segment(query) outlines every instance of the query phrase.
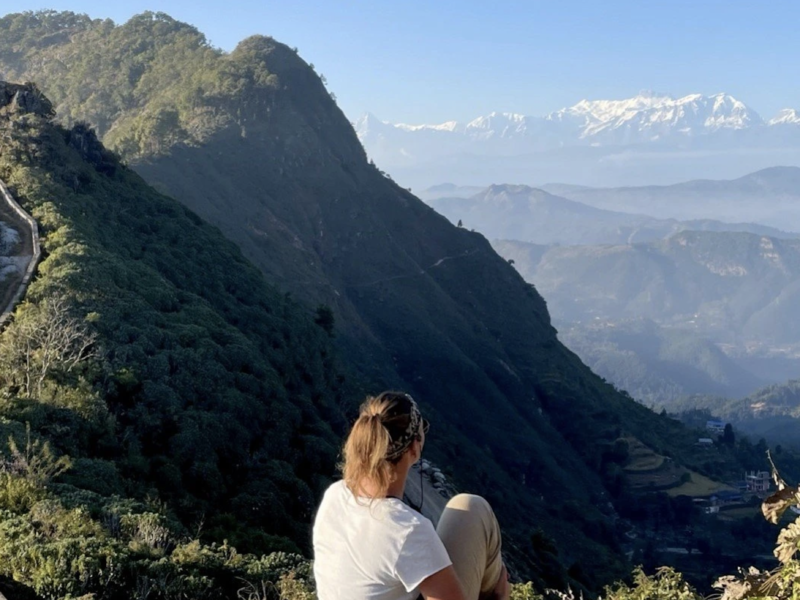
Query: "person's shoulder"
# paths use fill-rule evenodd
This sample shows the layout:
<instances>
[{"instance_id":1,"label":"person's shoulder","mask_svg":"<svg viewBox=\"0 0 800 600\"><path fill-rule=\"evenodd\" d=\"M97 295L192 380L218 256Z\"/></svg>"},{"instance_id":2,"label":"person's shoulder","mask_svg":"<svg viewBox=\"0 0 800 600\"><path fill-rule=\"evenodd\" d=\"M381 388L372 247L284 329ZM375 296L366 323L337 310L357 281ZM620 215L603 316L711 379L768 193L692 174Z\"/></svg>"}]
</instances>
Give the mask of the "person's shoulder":
<instances>
[{"instance_id":1,"label":"person's shoulder","mask_svg":"<svg viewBox=\"0 0 800 600\"><path fill-rule=\"evenodd\" d=\"M336 498L341 498L345 496L350 493L348 488L343 480L339 480L334 482L330 485L328 487L323 495L323 503L326 499L329 500Z\"/></svg>"},{"instance_id":2,"label":"person's shoulder","mask_svg":"<svg viewBox=\"0 0 800 600\"><path fill-rule=\"evenodd\" d=\"M344 480L338 480L330 484L327 489L325 495L334 493L339 494L347 490Z\"/></svg>"},{"instance_id":3,"label":"person's shoulder","mask_svg":"<svg viewBox=\"0 0 800 600\"><path fill-rule=\"evenodd\" d=\"M410 507L404 505L396 508L393 518L395 525L395 538L399 545L399 551L401 555L416 554L423 551L428 552L433 547L441 545L441 541L432 522L426 517Z\"/></svg>"},{"instance_id":4,"label":"person's shoulder","mask_svg":"<svg viewBox=\"0 0 800 600\"><path fill-rule=\"evenodd\" d=\"M433 529L432 522L426 517L399 500L391 500L391 506L390 511L394 522L400 526L408 529L429 528Z\"/></svg>"},{"instance_id":5,"label":"person's shoulder","mask_svg":"<svg viewBox=\"0 0 800 600\"><path fill-rule=\"evenodd\" d=\"M346 501L346 495L350 492L342 480L340 480L330 484L324 493L319 506L319 511L324 511L328 507L339 504Z\"/></svg>"}]
</instances>

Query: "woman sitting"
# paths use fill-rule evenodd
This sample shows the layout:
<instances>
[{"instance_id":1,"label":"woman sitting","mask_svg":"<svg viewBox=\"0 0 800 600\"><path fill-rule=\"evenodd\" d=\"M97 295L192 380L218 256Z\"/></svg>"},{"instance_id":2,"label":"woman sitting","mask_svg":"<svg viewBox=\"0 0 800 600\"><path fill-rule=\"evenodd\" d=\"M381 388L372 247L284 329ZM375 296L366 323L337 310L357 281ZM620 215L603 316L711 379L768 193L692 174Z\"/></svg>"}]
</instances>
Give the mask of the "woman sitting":
<instances>
[{"instance_id":1,"label":"woman sitting","mask_svg":"<svg viewBox=\"0 0 800 600\"><path fill-rule=\"evenodd\" d=\"M507 599L510 593L506 570L501 559L501 538L498 524L489 504L479 496L460 494L448 501L435 530L431 521L402 502L406 481L410 468L420 459L428 427L413 399L405 393L385 392L364 402L344 447L344 480L330 485L321 503L313 528L314 572L320 600L415 600L421 595L428 600L462 600Z\"/></svg>"}]
</instances>

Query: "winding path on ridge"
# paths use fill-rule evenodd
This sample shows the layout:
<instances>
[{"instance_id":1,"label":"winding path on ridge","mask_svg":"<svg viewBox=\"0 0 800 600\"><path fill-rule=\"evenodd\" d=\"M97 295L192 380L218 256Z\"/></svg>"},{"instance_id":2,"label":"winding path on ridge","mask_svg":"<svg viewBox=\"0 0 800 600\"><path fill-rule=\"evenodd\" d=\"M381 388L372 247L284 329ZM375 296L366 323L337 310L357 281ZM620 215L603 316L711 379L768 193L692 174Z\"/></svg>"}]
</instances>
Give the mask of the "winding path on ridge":
<instances>
[{"instance_id":1,"label":"winding path on ridge","mask_svg":"<svg viewBox=\"0 0 800 600\"><path fill-rule=\"evenodd\" d=\"M4 183L0 179L0 221L11 226L19 235L12 247L4 266L12 267L0 281L0 329L4 326L10 317L17 303L21 300L25 293L41 256L38 227L36 222L14 199Z\"/></svg>"},{"instance_id":2,"label":"winding path on ridge","mask_svg":"<svg viewBox=\"0 0 800 600\"><path fill-rule=\"evenodd\" d=\"M474 254L480 250L476 248L470 251L465 251L464 253L452 256L447 256L440 259L435 263L425 269L421 269L417 272L404 274L383 278L365 283L357 284L352 284L347 287L355 288L366 287L390 281L425 275L431 270L442 265L445 261L456 259L463 258Z\"/></svg>"}]
</instances>

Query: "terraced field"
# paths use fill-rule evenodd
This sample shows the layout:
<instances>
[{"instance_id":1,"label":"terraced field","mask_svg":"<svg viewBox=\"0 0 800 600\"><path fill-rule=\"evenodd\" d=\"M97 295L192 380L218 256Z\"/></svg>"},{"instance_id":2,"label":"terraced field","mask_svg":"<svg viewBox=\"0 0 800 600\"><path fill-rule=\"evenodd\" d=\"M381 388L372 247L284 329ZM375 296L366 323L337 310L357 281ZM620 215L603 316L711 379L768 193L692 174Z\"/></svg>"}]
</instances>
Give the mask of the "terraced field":
<instances>
[{"instance_id":1,"label":"terraced field","mask_svg":"<svg viewBox=\"0 0 800 600\"><path fill-rule=\"evenodd\" d=\"M694 497L705 497L721 491L728 491L735 492L737 488L718 482L714 481L703 475L693 471L686 471L690 474L690 479L679 486L667 490L667 494L674 496L684 495Z\"/></svg>"},{"instance_id":2,"label":"terraced field","mask_svg":"<svg viewBox=\"0 0 800 600\"><path fill-rule=\"evenodd\" d=\"M677 465L670 459L654 452L635 438L629 437L625 439L629 445L629 460L624 469L628 484L633 490L642 492L657 491L664 491L671 496L687 495L693 497L705 497L720 491L735 491L732 487L722 483L714 481L701 474Z\"/></svg>"}]
</instances>

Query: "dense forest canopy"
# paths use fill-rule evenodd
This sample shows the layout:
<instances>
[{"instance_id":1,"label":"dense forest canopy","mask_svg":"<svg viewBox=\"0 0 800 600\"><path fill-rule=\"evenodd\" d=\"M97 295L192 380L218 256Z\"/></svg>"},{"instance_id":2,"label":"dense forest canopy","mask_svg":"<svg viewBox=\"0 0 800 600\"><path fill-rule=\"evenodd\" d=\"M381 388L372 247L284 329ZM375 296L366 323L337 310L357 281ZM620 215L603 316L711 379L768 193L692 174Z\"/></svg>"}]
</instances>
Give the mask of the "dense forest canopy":
<instances>
[{"instance_id":1,"label":"dense forest canopy","mask_svg":"<svg viewBox=\"0 0 800 600\"><path fill-rule=\"evenodd\" d=\"M234 245L175 201L156 193L104 149L91 131L80 125L68 130L50 124L49 109L31 113L13 103L0 111L0 176L40 225L44 257L25 300L0 340L0 466L0 510L5 511L0 528L0 574L20 580L48 599L74 594L63 579L83 561L134 561L153 552L190 565L204 553L221 568L229 562L224 550L206 550L191 538L221 543L226 540L245 552L307 551L309 521L317 497L332 477L344 421L340 407L343 378L336 369L330 334L315 322L315 314L269 286ZM73 327L78 347L57 352L53 333ZM43 579L30 580L28 561L52 561L55 571ZM124 559L145 524L159 534ZM122 521L116 537L99 524L111 514ZM107 574L112 585L121 584L136 573L121 569ZM101 581L87 580L85 592L98 589ZM25 551L26 535L42 543ZM250 565L243 557L229 576ZM43 485L58 475L59 486L46 489ZM39 95L32 86L18 94ZM45 101L25 103L46 109Z\"/></svg>"},{"instance_id":2,"label":"dense forest canopy","mask_svg":"<svg viewBox=\"0 0 800 600\"><path fill-rule=\"evenodd\" d=\"M109 20L92 20L86 15L45 11L9 15L0 20L0 29L3 33L0 43L0 79L36 81L56 103L60 119L68 126L84 121L92 124L106 143L128 159L165 152L177 144L197 144L230 123L231 118L253 109L239 100L252 97L257 90L277 88L280 84L277 76L267 71L258 55L266 49L258 36L244 41L230 55L210 46L204 35L195 28L161 13L143 12L119 27Z\"/></svg>"}]
</instances>

